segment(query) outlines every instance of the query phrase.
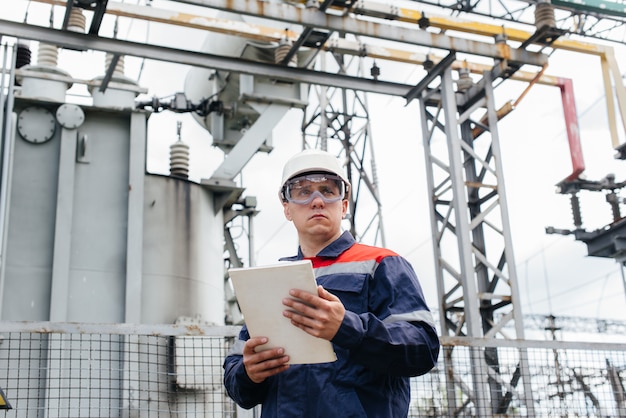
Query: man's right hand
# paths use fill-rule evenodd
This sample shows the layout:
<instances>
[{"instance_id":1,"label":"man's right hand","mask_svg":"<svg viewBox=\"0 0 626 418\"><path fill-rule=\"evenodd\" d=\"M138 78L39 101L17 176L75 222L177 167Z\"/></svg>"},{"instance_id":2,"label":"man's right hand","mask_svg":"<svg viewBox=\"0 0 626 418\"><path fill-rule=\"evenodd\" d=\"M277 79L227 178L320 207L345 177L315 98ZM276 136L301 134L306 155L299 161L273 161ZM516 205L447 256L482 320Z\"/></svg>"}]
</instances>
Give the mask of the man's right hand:
<instances>
[{"instance_id":1,"label":"man's right hand","mask_svg":"<svg viewBox=\"0 0 626 418\"><path fill-rule=\"evenodd\" d=\"M252 381L256 383L261 383L267 378L282 372L289 368L289 356L285 355L283 348L274 348L256 352L255 348L266 343L269 340L265 337L250 338L245 344L243 351L243 363L247 374Z\"/></svg>"}]
</instances>

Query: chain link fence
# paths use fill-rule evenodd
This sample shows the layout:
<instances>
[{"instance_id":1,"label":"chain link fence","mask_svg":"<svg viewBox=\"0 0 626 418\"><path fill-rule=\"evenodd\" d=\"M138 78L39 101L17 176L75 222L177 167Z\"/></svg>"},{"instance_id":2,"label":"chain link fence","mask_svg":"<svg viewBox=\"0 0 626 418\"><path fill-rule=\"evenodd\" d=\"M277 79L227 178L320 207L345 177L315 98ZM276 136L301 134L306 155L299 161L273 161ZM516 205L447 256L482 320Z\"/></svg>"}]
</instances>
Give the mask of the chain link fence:
<instances>
[{"instance_id":1,"label":"chain link fence","mask_svg":"<svg viewBox=\"0 0 626 418\"><path fill-rule=\"evenodd\" d=\"M246 412L238 408L226 395L222 385L222 360L239 332L239 327L218 327L195 325L153 325L10 322L0 322L0 387L12 409L0 410L0 416L13 417L219 417L256 416L258 411ZM412 399L409 417L477 416L608 417L626 416L624 384L626 364L626 345L578 342L489 340L444 337L438 367L428 374L411 380ZM527 368L520 367L520 358L527 358Z\"/></svg>"}]
</instances>

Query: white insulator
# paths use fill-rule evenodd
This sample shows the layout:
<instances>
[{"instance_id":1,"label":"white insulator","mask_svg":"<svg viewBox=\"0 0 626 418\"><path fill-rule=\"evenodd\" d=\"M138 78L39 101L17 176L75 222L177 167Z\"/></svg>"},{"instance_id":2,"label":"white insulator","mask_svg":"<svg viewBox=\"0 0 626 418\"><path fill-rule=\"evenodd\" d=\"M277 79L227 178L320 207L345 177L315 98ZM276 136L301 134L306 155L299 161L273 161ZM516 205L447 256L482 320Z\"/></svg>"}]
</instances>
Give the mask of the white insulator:
<instances>
[{"instance_id":1,"label":"white insulator","mask_svg":"<svg viewBox=\"0 0 626 418\"><path fill-rule=\"evenodd\" d=\"M459 78L457 82L457 91L464 91L470 88L475 84L470 76L470 74L469 69L463 68L462 68L458 70Z\"/></svg>"},{"instance_id":2,"label":"white insulator","mask_svg":"<svg viewBox=\"0 0 626 418\"><path fill-rule=\"evenodd\" d=\"M38 59L37 64L40 66L53 67L57 67L58 61L58 48L57 46L44 43L40 43L38 51Z\"/></svg>"},{"instance_id":3,"label":"white insulator","mask_svg":"<svg viewBox=\"0 0 626 418\"><path fill-rule=\"evenodd\" d=\"M74 7L71 10L68 22L67 30L80 33L85 33L86 25L86 18L83 13L82 9Z\"/></svg>"},{"instance_id":4,"label":"white insulator","mask_svg":"<svg viewBox=\"0 0 626 418\"><path fill-rule=\"evenodd\" d=\"M275 51L274 55L275 63L281 63L288 54L291 49L291 44L285 40L281 40ZM294 67L297 66L297 56L295 55L289 60L288 66Z\"/></svg>"},{"instance_id":5,"label":"white insulator","mask_svg":"<svg viewBox=\"0 0 626 418\"><path fill-rule=\"evenodd\" d=\"M21 97L60 102L64 102L67 90L72 87L71 75L58 67L58 46L40 42L37 53L37 65L24 65L20 67L21 73L16 75L16 82L21 84L21 89L20 93ZM20 65L24 64L24 60L20 60Z\"/></svg>"},{"instance_id":6,"label":"white insulator","mask_svg":"<svg viewBox=\"0 0 626 418\"><path fill-rule=\"evenodd\" d=\"M113 75L118 76L124 76L125 68L125 62L123 54L121 57L120 55L114 70ZM111 63L113 58L113 54L107 53L105 57L105 71L107 71Z\"/></svg>"},{"instance_id":7,"label":"white insulator","mask_svg":"<svg viewBox=\"0 0 626 418\"><path fill-rule=\"evenodd\" d=\"M178 177L188 178L189 172L189 146L181 141L178 141L170 146L170 175Z\"/></svg>"},{"instance_id":8,"label":"white insulator","mask_svg":"<svg viewBox=\"0 0 626 418\"><path fill-rule=\"evenodd\" d=\"M535 7L535 13L534 11L535 19L535 24L538 29L547 26L552 28L556 27L555 13L553 5L547 2L538 2Z\"/></svg>"},{"instance_id":9,"label":"white insulator","mask_svg":"<svg viewBox=\"0 0 626 418\"><path fill-rule=\"evenodd\" d=\"M124 107L135 107L134 101L140 91L135 81L124 76L124 56L119 56L116 64L112 71L111 78L112 82L107 89L103 92L93 86L89 89L92 96L94 106L105 107L113 107L117 108ZM108 72L114 57L114 54L107 53L105 56L105 74ZM93 81L95 86L101 86L104 76L100 77L96 77Z\"/></svg>"}]
</instances>

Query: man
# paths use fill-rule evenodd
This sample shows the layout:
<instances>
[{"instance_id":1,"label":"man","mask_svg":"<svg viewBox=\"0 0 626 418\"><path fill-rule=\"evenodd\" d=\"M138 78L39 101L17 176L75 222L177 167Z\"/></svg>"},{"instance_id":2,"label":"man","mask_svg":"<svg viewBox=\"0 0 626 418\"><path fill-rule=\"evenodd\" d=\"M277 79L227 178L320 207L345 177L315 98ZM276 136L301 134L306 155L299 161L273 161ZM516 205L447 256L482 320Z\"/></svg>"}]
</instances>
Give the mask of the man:
<instances>
[{"instance_id":1,"label":"man","mask_svg":"<svg viewBox=\"0 0 626 418\"><path fill-rule=\"evenodd\" d=\"M244 409L262 404L262 417L363 417L392 418L407 417L410 400L409 377L425 374L435 366L439 351L439 340L415 272L406 260L390 250L358 244L348 232L341 231L341 222L347 212L350 184L339 161L331 154L316 150L306 150L290 158L284 167L280 195L286 218L294 223L299 239L298 255L281 260L311 259L318 285L317 295L295 289L291 291L291 298L284 298L285 315L293 325L314 336L331 341L337 357L335 362L319 364L291 365L282 347L256 352L254 348L267 342L263 335L251 339L244 325L237 342L224 361L224 383L229 395Z\"/></svg>"}]
</instances>

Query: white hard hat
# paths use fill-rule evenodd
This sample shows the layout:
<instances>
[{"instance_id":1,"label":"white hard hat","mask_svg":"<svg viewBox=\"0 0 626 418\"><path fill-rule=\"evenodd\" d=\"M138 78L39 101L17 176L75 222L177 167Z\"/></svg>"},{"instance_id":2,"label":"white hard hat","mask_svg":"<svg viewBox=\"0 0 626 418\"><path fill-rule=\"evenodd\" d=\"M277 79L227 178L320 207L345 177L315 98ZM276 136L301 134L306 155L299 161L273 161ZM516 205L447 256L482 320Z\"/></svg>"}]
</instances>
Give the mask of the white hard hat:
<instances>
[{"instance_id":1,"label":"white hard hat","mask_svg":"<svg viewBox=\"0 0 626 418\"><path fill-rule=\"evenodd\" d=\"M327 172L337 175L346 184L346 190L349 190L351 185L340 162L335 156L328 152L316 149L307 149L291 157L285 164L283 170L282 180L280 188L281 192L286 182L290 179L300 174L315 172Z\"/></svg>"}]
</instances>

